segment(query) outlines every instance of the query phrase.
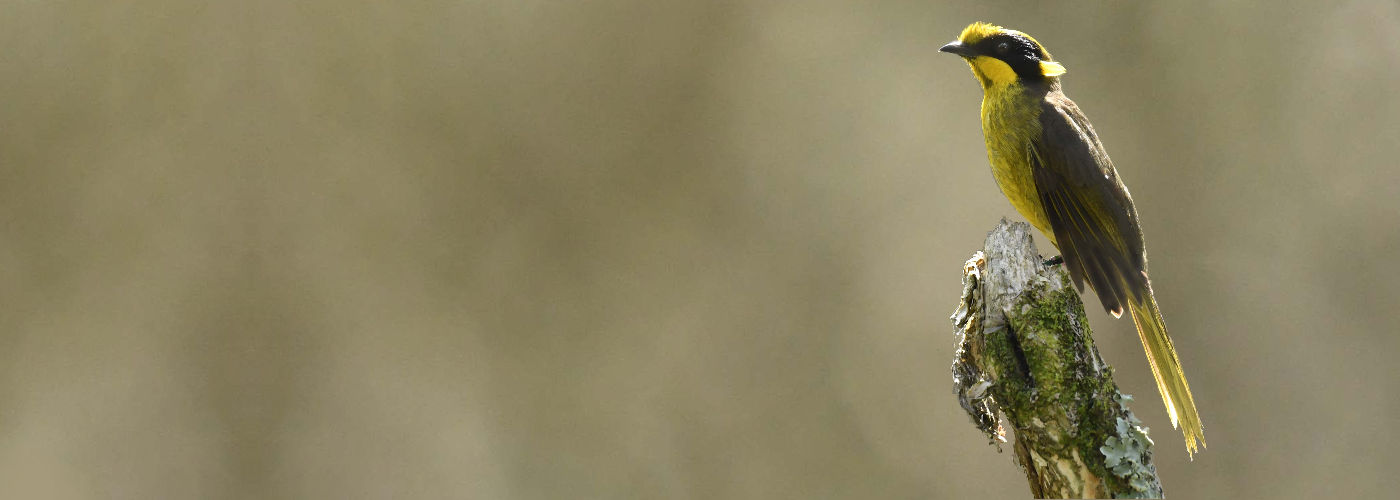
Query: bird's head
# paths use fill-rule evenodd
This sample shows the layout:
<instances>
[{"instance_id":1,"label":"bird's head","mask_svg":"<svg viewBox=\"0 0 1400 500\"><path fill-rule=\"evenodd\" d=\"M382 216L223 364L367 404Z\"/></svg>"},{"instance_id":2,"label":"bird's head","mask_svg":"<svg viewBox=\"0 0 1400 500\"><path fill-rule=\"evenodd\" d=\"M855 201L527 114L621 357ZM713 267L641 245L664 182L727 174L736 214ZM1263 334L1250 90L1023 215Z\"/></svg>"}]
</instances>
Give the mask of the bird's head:
<instances>
[{"instance_id":1,"label":"bird's head","mask_svg":"<svg viewBox=\"0 0 1400 500\"><path fill-rule=\"evenodd\" d=\"M940 51L959 55L967 61L985 88L1019 82L1039 82L1055 79L1066 72L1065 68L1053 60L1048 52L1034 38L1024 33L977 21L964 29L957 40L942 47Z\"/></svg>"}]
</instances>

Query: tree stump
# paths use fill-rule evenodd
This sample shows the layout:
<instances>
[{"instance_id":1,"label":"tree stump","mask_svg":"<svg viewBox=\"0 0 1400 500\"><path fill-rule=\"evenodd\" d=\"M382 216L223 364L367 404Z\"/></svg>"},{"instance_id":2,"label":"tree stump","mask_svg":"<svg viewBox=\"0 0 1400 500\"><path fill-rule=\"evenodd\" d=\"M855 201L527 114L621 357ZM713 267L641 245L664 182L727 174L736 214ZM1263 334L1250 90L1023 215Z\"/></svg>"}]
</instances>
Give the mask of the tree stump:
<instances>
[{"instance_id":1,"label":"tree stump","mask_svg":"<svg viewBox=\"0 0 1400 500\"><path fill-rule=\"evenodd\" d=\"M964 267L962 300L951 318L959 341L952 369L956 396L975 424L999 449L1006 436L998 414L1003 414L1013 433L1015 458L1027 476L1032 494L1039 498L1161 498L1162 490L1152 459L1152 440L1126 404L1132 397L1120 393L1112 378L1112 368L1099 356L1086 321L1083 304L1062 265L1047 266L1032 243L1030 225L1002 220Z\"/></svg>"}]
</instances>

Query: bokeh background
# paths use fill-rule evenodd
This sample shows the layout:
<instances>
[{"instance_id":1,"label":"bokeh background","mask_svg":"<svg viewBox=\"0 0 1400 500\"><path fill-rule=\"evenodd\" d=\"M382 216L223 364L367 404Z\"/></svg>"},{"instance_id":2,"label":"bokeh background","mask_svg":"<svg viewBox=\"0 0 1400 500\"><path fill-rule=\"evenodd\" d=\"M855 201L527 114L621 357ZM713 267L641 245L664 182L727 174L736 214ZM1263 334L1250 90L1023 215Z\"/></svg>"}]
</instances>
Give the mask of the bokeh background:
<instances>
[{"instance_id":1,"label":"bokeh background","mask_svg":"<svg viewBox=\"0 0 1400 500\"><path fill-rule=\"evenodd\" d=\"M0 481L7 496L38 498L946 498L1026 496L1013 456L990 448L953 400L949 369L961 265L1001 216L1015 216L989 175L978 120L979 90L962 61L935 51L974 19L1032 32L1069 68L1064 88L1090 116L1136 197L1149 244L1154 283L1204 416L1210 447L1191 463L1165 417L1132 326L1089 308L1100 348L1157 440L1157 464L1168 494L1183 498L1383 497L1395 490L1400 451L1400 335L1400 6L1391 0L1024 4L1018 2L612 1L4 2L0 28Z\"/></svg>"}]
</instances>

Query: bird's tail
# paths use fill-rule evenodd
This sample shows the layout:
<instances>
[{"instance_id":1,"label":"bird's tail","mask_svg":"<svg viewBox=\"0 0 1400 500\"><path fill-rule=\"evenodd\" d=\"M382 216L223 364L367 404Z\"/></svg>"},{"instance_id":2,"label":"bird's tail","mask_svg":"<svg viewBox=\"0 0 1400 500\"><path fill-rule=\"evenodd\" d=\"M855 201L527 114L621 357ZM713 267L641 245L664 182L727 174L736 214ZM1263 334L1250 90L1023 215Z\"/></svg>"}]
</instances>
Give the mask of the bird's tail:
<instances>
[{"instance_id":1,"label":"bird's tail","mask_svg":"<svg viewBox=\"0 0 1400 500\"><path fill-rule=\"evenodd\" d=\"M1146 292L1130 297L1130 307L1132 316L1153 372L1154 377L1174 428L1181 428L1189 457L1197 451L1197 443L1204 447L1203 425L1198 414L1184 373L1148 282Z\"/></svg>"}]
</instances>

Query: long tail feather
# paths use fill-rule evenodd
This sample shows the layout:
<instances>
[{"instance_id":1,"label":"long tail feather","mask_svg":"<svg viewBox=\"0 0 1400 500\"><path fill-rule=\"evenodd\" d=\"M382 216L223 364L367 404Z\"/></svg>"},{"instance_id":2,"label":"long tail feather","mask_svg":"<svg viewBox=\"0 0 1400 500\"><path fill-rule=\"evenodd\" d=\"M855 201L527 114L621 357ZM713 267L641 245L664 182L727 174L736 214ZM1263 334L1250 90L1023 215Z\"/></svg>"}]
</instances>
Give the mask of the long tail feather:
<instances>
[{"instance_id":1,"label":"long tail feather","mask_svg":"<svg viewBox=\"0 0 1400 500\"><path fill-rule=\"evenodd\" d=\"M1146 293L1137 294L1130 302L1131 312L1153 372L1159 390L1174 427L1182 429L1189 457L1197 451L1197 443L1204 447L1203 425L1198 414L1184 373L1148 283Z\"/></svg>"}]
</instances>

